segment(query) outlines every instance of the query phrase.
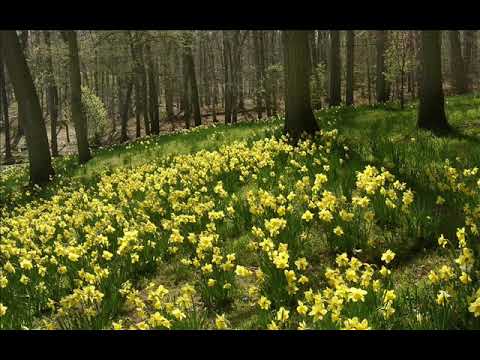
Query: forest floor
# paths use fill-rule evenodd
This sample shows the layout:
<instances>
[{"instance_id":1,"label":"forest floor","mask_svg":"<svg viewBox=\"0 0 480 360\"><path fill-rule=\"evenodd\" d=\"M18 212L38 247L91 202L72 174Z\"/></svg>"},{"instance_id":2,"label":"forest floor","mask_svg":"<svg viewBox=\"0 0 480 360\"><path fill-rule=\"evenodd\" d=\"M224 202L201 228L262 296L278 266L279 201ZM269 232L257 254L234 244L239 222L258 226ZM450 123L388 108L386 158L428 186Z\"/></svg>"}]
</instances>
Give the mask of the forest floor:
<instances>
[{"instance_id":1,"label":"forest floor","mask_svg":"<svg viewBox=\"0 0 480 360\"><path fill-rule=\"evenodd\" d=\"M0 328L176 328L230 328L241 329L286 328L463 329L480 328L480 301L478 261L471 262L470 251L477 257L480 249L476 224L480 225L480 175L476 169L480 163L480 96L448 97L446 105L448 119L456 131L451 136L439 138L415 128L416 107L413 103L402 110L395 105L343 107L322 110L316 113L322 133L317 140L294 150L280 140L282 118L197 128L185 133L172 133L96 150L91 161L79 167L74 156L55 159L56 179L46 189L26 190L27 171L4 171L0 193L6 201L0 207L5 238L3 251L12 240L17 247L49 254L55 250L59 264L46 266L47 275L42 278L19 269L28 267L20 254L9 259L19 271L9 276L9 286L0 290L3 304L13 310L0 320ZM91 229L96 229L94 238L108 240L91 246ZM48 238L46 224L56 230L57 238ZM77 241L62 232L65 227L76 233ZM22 271L32 279L26 286L21 283ZM43 249L31 244L30 239L41 238ZM98 255L103 251L113 254L111 261ZM38 295L38 287L43 283L47 295ZM449 239L445 249L438 238ZM107 223L113 225L113 233L106 232ZM21 228L31 221L31 231ZM91 281L85 273L94 274Z\"/></svg>"},{"instance_id":2,"label":"forest floor","mask_svg":"<svg viewBox=\"0 0 480 360\"><path fill-rule=\"evenodd\" d=\"M57 135L58 151L60 156L63 156L76 154L77 150L74 125L70 123L67 135L67 129L64 125L60 126ZM12 150L13 164L19 164L28 161L28 155L26 141L24 135ZM160 121L160 134L174 133L182 129L186 128L185 122L182 117L178 117L170 121ZM118 140L120 128L119 121L117 118L116 125L116 130L113 131L112 120L108 121L105 135L101 141L104 146L108 146L112 141L112 139ZM252 103L247 100L246 108L238 114L238 122L253 121L258 117ZM12 130L11 139L15 138L18 126L17 119L17 105L12 103L9 110L10 124ZM0 154L2 154L0 161L0 170L9 166L4 163L5 141L5 132L0 128ZM211 107L203 107L201 110L203 124L209 125L214 123L212 113ZM128 142L135 140L136 128L135 118L131 117L128 122L127 126ZM221 124L225 122L225 117L223 113L219 113L216 118L216 122ZM46 121L47 135L50 145L51 143L50 122ZM142 124L141 136L145 136L144 128ZM48 120L48 114L44 117Z\"/></svg>"}]
</instances>

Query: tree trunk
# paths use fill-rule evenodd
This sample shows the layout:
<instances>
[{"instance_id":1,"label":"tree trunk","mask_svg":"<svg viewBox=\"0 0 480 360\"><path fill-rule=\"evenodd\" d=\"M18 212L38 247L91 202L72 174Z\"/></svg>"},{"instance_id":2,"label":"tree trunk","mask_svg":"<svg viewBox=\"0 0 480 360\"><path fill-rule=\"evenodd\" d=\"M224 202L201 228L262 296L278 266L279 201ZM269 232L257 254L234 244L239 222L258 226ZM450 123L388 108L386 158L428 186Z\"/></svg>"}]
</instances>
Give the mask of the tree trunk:
<instances>
[{"instance_id":1,"label":"tree trunk","mask_svg":"<svg viewBox=\"0 0 480 360\"><path fill-rule=\"evenodd\" d=\"M47 89L48 107L50 116L51 152L54 157L58 156L57 132L58 114L58 90L55 81L52 58L51 49L51 37L49 31L44 31L44 37L47 50L46 67L47 65Z\"/></svg>"},{"instance_id":2,"label":"tree trunk","mask_svg":"<svg viewBox=\"0 0 480 360\"><path fill-rule=\"evenodd\" d=\"M309 76L310 71L308 61L309 52L307 31L283 31L285 49L286 81L285 87L286 91L286 109L285 132L290 135L292 140L296 143L303 132L313 135L318 129L318 125L312 111L310 95Z\"/></svg>"},{"instance_id":3,"label":"tree trunk","mask_svg":"<svg viewBox=\"0 0 480 360\"><path fill-rule=\"evenodd\" d=\"M29 164L30 182L34 184L42 184L47 183L54 174L49 149L47 133L41 111L39 102L32 77L15 31L0 31L0 46L8 71L10 80L13 85L16 97L20 107L24 112L24 129L27 143L29 158Z\"/></svg>"},{"instance_id":4,"label":"tree trunk","mask_svg":"<svg viewBox=\"0 0 480 360\"><path fill-rule=\"evenodd\" d=\"M158 135L160 131L159 107L158 100L158 92L156 79L157 73L154 63L150 45L148 42L145 48L147 60L148 72L149 96L149 108L150 130L152 134Z\"/></svg>"},{"instance_id":5,"label":"tree trunk","mask_svg":"<svg viewBox=\"0 0 480 360\"><path fill-rule=\"evenodd\" d=\"M122 100L120 97L121 109L121 137L120 142L124 142L128 140L128 127L129 111L131 95L133 86L133 82L131 78L130 78L123 82L126 86L124 97ZM119 95L123 95L121 91Z\"/></svg>"},{"instance_id":6,"label":"tree trunk","mask_svg":"<svg viewBox=\"0 0 480 360\"><path fill-rule=\"evenodd\" d=\"M6 91L5 70L3 56L0 49L0 108L3 115L5 126L5 163L9 164L13 162L12 152L11 151L11 141L10 124L8 108L9 106ZM0 42L0 48L1 46L1 40Z\"/></svg>"},{"instance_id":7,"label":"tree trunk","mask_svg":"<svg viewBox=\"0 0 480 360\"><path fill-rule=\"evenodd\" d=\"M165 100L166 112L168 119L172 119L174 115L173 102L173 85L172 87L173 81L172 77L171 64L172 42L167 43L167 49L165 55L164 67L165 83Z\"/></svg>"},{"instance_id":8,"label":"tree trunk","mask_svg":"<svg viewBox=\"0 0 480 360\"><path fill-rule=\"evenodd\" d=\"M229 37L229 32L225 30L222 31L223 39L223 47L224 69L224 81L225 85L224 90L224 96L225 118L225 123L227 124L232 122L232 85L231 72L230 68L231 66L230 62L231 56L231 45Z\"/></svg>"},{"instance_id":9,"label":"tree trunk","mask_svg":"<svg viewBox=\"0 0 480 360\"><path fill-rule=\"evenodd\" d=\"M190 121L192 113L191 100L192 96L191 95L192 88L191 84L191 80L189 76L188 61L186 51L183 51L182 55L183 85L183 102L184 118L186 130L190 128Z\"/></svg>"},{"instance_id":10,"label":"tree trunk","mask_svg":"<svg viewBox=\"0 0 480 360\"><path fill-rule=\"evenodd\" d=\"M376 32L376 97L377 103L386 103L389 99L389 94L387 81L385 75L385 54L387 33L383 30Z\"/></svg>"},{"instance_id":11,"label":"tree trunk","mask_svg":"<svg viewBox=\"0 0 480 360\"><path fill-rule=\"evenodd\" d=\"M256 83L255 90L256 110L258 119L261 119L263 115L262 93L261 88L262 90L262 73L260 55L260 31L256 30L251 31L253 41L254 49L255 74Z\"/></svg>"},{"instance_id":12,"label":"tree trunk","mask_svg":"<svg viewBox=\"0 0 480 360\"><path fill-rule=\"evenodd\" d=\"M277 84L276 75L271 77L270 82L271 100L272 116L276 116L277 114L278 107L277 90ZM271 37L270 35L271 40L270 53L270 62L273 66L276 62L276 53L275 48L276 32L275 30L271 32Z\"/></svg>"},{"instance_id":13,"label":"tree trunk","mask_svg":"<svg viewBox=\"0 0 480 360\"><path fill-rule=\"evenodd\" d=\"M354 58L355 36L354 31L349 30L346 34L346 94L346 105L354 105Z\"/></svg>"},{"instance_id":14,"label":"tree trunk","mask_svg":"<svg viewBox=\"0 0 480 360\"><path fill-rule=\"evenodd\" d=\"M417 124L419 128L430 130L434 132L444 132L451 129L447 121L444 108L444 95L442 85L441 58L441 39L439 31L421 31L421 71L422 71L420 91L420 100Z\"/></svg>"},{"instance_id":15,"label":"tree trunk","mask_svg":"<svg viewBox=\"0 0 480 360\"><path fill-rule=\"evenodd\" d=\"M139 50L140 63L141 69L140 80L141 86L140 84L141 90L141 101L142 101L141 105L144 123L145 133L147 136L151 134L150 123L148 108L148 91L147 70L145 64L143 49L143 45L139 45L138 52Z\"/></svg>"},{"instance_id":16,"label":"tree trunk","mask_svg":"<svg viewBox=\"0 0 480 360\"><path fill-rule=\"evenodd\" d=\"M24 119L26 115L17 100L17 133L16 138L14 141L14 147L16 147L21 138L25 135L24 128L24 124L25 120ZM29 34L28 30L23 30L20 34L20 43L21 49L24 54L25 58L28 59L28 42ZM33 82L33 76L32 79Z\"/></svg>"},{"instance_id":17,"label":"tree trunk","mask_svg":"<svg viewBox=\"0 0 480 360\"><path fill-rule=\"evenodd\" d=\"M192 52L191 41L185 49L185 58L190 87L191 85L191 104L193 112L194 126L198 126L201 125L201 117L199 99L198 89L196 77L194 61Z\"/></svg>"},{"instance_id":18,"label":"tree trunk","mask_svg":"<svg viewBox=\"0 0 480 360\"><path fill-rule=\"evenodd\" d=\"M370 43L369 39L370 37L368 32L365 38L366 54L366 64L365 62L366 68L367 87L368 103L370 106L372 103L372 83L370 67Z\"/></svg>"},{"instance_id":19,"label":"tree trunk","mask_svg":"<svg viewBox=\"0 0 480 360\"><path fill-rule=\"evenodd\" d=\"M213 46L210 46L208 53L210 54L210 70L212 81L212 88L213 86L212 93L213 98L212 103L212 118L213 122L217 123L217 115L218 93L218 84L215 63L215 54L213 50ZM211 39L212 40L210 43L214 41Z\"/></svg>"},{"instance_id":20,"label":"tree trunk","mask_svg":"<svg viewBox=\"0 0 480 360\"><path fill-rule=\"evenodd\" d=\"M467 91L472 91L473 87L474 67L477 63L474 55L476 48L476 30L466 30L464 33L464 56L463 56L466 75L466 87Z\"/></svg>"},{"instance_id":21,"label":"tree trunk","mask_svg":"<svg viewBox=\"0 0 480 360\"><path fill-rule=\"evenodd\" d=\"M66 31L63 33L69 48L70 72L71 94L71 105L72 119L74 124L77 142L79 157L79 161L82 165L91 159L88 141L87 124L82 110L81 93L81 85L80 64L78 50L77 35L75 31Z\"/></svg>"},{"instance_id":22,"label":"tree trunk","mask_svg":"<svg viewBox=\"0 0 480 360\"><path fill-rule=\"evenodd\" d=\"M453 90L455 94L463 94L467 92L467 87L466 68L465 68L461 50L460 35L459 31L454 30L452 31L448 31L449 35L450 48L451 70Z\"/></svg>"},{"instance_id":23,"label":"tree trunk","mask_svg":"<svg viewBox=\"0 0 480 360\"><path fill-rule=\"evenodd\" d=\"M336 106L340 105L341 101L341 80L340 45L340 31L330 31L330 36L331 42L329 58L330 74L330 83L329 106Z\"/></svg>"},{"instance_id":24,"label":"tree trunk","mask_svg":"<svg viewBox=\"0 0 480 360\"><path fill-rule=\"evenodd\" d=\"M264 98L267 116L268 117L272 117L271 102L270 86L267 76L266 67L266 63L267 55L266 57L265 36L265 32L261 30L259 39L260 49L260 62L262 81L262 87Z\"/></svg>"}]
</instances>

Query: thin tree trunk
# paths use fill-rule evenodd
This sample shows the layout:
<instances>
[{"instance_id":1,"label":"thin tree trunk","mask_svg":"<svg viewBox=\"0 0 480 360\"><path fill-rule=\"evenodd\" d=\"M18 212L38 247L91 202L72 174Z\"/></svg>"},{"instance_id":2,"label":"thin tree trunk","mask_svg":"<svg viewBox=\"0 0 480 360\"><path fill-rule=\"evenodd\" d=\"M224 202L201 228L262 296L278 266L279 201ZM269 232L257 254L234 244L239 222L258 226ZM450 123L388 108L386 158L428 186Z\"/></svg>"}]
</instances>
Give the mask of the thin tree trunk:
<instances>
[{"instance_id":1,"label":"thin tree trunk","mask_svg":"<svg viewBox=\"0 0 480 360\"><path fill-rule=\"evenodd\" d=\"M148 70L149 96L149 108L150 130L152 134L158 135L160 131L159 106L158 101L158 92L156 79L157 77L157 72L155 67L151 50L150 44L147 43L146 48L145 46L147 60Z\"/></svg>"},{"instance_id":2,"label":"thin tree trunk","mask_svg":"<svg viewBox=\"0 0 480 360\"><path fill-rule=\"evenodd\" d=\"M186 130L190 128L190 121L192 113L191 100L192 97L191 94L192 89L190 75L189 77L188 62L188 57L185 50L183 52L182 58L183 82L183 100L184 118Z\"/></svg>"},{"instance_id":3,"label":"thin tree trunk","mask_svg":"<svg viewBox=\"0 0 480 360\"><path fill-rule=\"evenodd\" d=\"M121 137L120 142L124 142L128 140L128 128L129 110L132 90L133 88L133 82L131 78L130 78L123 82L126 86L124 98L120 101L121 107ZM121 93L120 91L120 95L122 95ZM138 124L139 126L139 121Z\"/></svg>"},{"instance_id":4,"label":"thin tree trunk","mask_svg":"<svg viewBox=\"0 0 480 360\"><path fill-rule=\"evenodd\" d=\"M13 162L13 159L11 149L11 139L9 114L8 109L9 105L6 92L5 69L3 58L3 55L0 48L0 106L3 116L5 127L5 163L9 164Z\"/></svg>"},{"instance_id":5,"label":"thin tree trunk","mask_svg":"<svg viewBox=\"0 0 480 360\"><path fill-rule=\"evenodd\" d=\"M366 49L366 68L367 86L368 104L371 105L372 103L372 88L371 84L372 82L371 78L370 65L370 50L369 37L369 33L367 33L365 39L366 45L365 43Z\"/></svg>"},{"instance_id":6,"label":"thin tree trunk","mask_svg":"<svg viewBox=\"0 0 480 360\"><path fill-rule=\"evenodd\" d=\"M47 70L47 87L48 107L50 116L51 152L54 157L58 156L57 132L58 114L58 90L55 81L53 70L53 66L51 50L51 37L49 31L44 31L44 36L45 42L47 49L47 56L46 60Z\"/></svg>"},{"instance_id":7,"label":"thin tree trunk","mask_svg":"<svg viewBox=\"0 0 480 360\"><path fill-rule=\"evenodd\" d=\"M16 147L19 141L25 134L23 125L25 121L24 119L26 115L18 102L17 100L17 135L14 141L14 146ZM29 34L28 30L23 30L20 34L20 43L21 49L24 54L25 58L28 59L28 42Z\"/></svg>"},{"instance_id":8,"label":"thin tree trunk","mask_svg":"<svg viewBox=\"0 0 480 360\"><path fill-rule=\"evenodd\" d=\"M65 31L64 34L65 39L68 43L69 51L70 67L71 99L71 105L72 119L74 124L77 142L79 161L82 165L91 159L88 141L87 124L82 110L81 93L81 85L80 64L78 50L77 35L75 31Z\"/></svg>"},{"instance_id":9,"label":"thin tree trunk","mask_svg":"<svg viewBox=\"0 0 480 360\"><path fill-rule=\"evenodd\" d=\"M346 105L354 105L354 59L355 35L354 31L350 30L346 32Z\"/></svg>"},{"instance_id":10,"label":"thin tree trunk","mask_svg":"<svg viewBox=\"0 0 480 360\"><path fill-rule=\"evenodd\" d=\"M383 30L376 32L376 97L377 103L386 103L389 99L389 94L387 81L385 75L385 54L387 33Z\"/></svg>"},{"instance_id":11,"label":"thin tree trunk","mask_svg":"<svg viewBox=\"0 0 480 360\"><path fill-rule=\"evenodd\" d=\"M191 104L193 112L194 122L194 126L198 126L201 125L201 117L199 99L198 89L196 77L194 61L191 47L189 45L186 49L186 58L188 75L191 88Z\"/></svg>"},{"instance_id":12,"label":"thin tree trunk","mask_svg":"<svg viewBox=\"0 0 480 360\"><path fill-rule=\"evenodd\" d=\"M329 106L336 106L340 105L341 101L341 80L340 47L340 31L330 31L330 37L331 41L329 61L330 71L330 81Z\"/></svg>"},{"instance_id":13,"label":"thin tree trunk","mask_svg":"<svg viewBox=\"0 0 480 360\"><path fill-rule=\"evenodd\" d=\"M256 30L251 32L253 41L254 49L255 70L256 82L255 91L256 107L257 115L258 119L261 119L263 115L262 92L261 93L262 85L262 73L260 55L260 31Z\"/></svg>"},{"instance_id":14,"label":"thin tree trunk","mask_svg":"<svg viewBox=\"0 0 480 360\"><path fill-rule=\"evenodd\" d=\"M230 62L231 56L231 46L229 36L229 32L225 30L222 31L223 39L223 47L224 69L224 81L225 85L224 90L224 96L225 118L225 123L231 123L232 119L232 106L231 102L232 98L232 85L231 72L230 68L231 66Z\"/></svg>"},{"instance_id":15,"label":"thin tree trunk","mask_svg":"<svg viewBox=\"0 0 480 360\"><path fill-rule=\"evenodd\" d=\"M262 82L262 88L264 96L264 100L266 109L267 117L272 117L271 102L271 98L269 82L267 76L266 67L266 63L267 55L266 57L265 36L265 32L261 30L259 38L260 58L260 63Z\"/></svg>"}]
</instances>

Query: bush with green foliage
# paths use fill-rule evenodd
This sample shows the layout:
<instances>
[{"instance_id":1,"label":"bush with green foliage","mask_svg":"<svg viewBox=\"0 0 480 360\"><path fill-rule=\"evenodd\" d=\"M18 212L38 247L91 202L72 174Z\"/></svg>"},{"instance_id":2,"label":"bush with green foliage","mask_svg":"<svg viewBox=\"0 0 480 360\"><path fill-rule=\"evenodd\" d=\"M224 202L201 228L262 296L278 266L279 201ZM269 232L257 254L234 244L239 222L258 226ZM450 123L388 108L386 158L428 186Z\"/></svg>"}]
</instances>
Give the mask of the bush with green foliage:
<instances>
[{"instance_id":1,"label":"bush with green foliage","mask_svg":"<svg viewBox=\"0 0 480 360\"><path fill-rule=\"evenodd\" d=\"M87 128L88 140L90 145L99 145L103 136L104 136L107 123L107 111L105 106L101 99L90 89L88 87L82 86L82 108L87 124ZM64 118L67 121L71 121L71 113L70 104L68 103L64 108Z\"/></svg>"},{"instance_id":2,"label":"bush with green foliage","mask_svg":"<svg viewBox=\"0 0 480 360\"><path fill-rule=\"evenodd\" d=\"M87 123L89 143L98 144L105 132L107 121L107 111L102 101L93 91L86 87L82 87L82 109Z\"/></svg>"}]
</instances>

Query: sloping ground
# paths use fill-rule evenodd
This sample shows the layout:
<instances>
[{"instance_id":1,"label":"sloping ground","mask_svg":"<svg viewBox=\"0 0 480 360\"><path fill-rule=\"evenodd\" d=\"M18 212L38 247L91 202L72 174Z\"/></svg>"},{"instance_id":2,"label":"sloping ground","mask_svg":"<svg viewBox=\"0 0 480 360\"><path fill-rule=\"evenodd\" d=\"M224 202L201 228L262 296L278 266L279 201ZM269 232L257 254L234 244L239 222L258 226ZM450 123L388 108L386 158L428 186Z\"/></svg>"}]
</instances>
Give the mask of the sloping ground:
<instances>
[{"instance_id":1,"label":"sloping ground","mask_svg":"<svg viewBox=\"0 0 480 360\"><path fill-rule=\"evenodd\" d=\"M478 234L475 227L480 221L480 211L464 212L465 204L472 210L478 207L478 151L470 146L477 141L462 134L446 139L436 139L427 133L414 131L414 109L402 111L365 108L328 110L318 113L324 132L313 142L304 142L297 150L280 140L261 140L271 135L267 129L279 134L282 122L237 125L231 128L201 129L190 134L166 136L99 152L95 161L80 169L72 166L65 174L78 183L69 187L59 184L47 199L9 213L0 225L3 236L0 251L17 271L4 270L9 284L0 290L6 311L0 322L2 327L93 328L315 328L319 329L478 328L479 307ZM449 107L464 112L467 120L476 116L477 102L472 98L449 99ZM444 250L437 242L443 233L450 243ZM445 154L452 160L445 168ZM247 142L234 142L247 137Z\"/></svg>"}]
</instances>

